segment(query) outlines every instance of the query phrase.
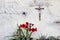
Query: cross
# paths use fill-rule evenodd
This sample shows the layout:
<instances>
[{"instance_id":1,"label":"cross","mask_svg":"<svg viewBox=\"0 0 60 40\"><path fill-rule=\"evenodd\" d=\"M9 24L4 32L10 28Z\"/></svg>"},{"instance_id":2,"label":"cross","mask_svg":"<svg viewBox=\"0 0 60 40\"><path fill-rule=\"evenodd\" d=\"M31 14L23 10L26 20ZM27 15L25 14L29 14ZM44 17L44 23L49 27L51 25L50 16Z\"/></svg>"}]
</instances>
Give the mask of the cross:
<instances>
[{"instance_id":1,"label":"cross","mask_svg":"<svg viewBox=\"0 0 60 40\"><path fill-rule=\"evenodd\" d=\"M39 22L41 19L41 12L40 11L45 8L41 8L40 5L38 8L34 8L39 11Z\"/></svg>"}]
</instances>

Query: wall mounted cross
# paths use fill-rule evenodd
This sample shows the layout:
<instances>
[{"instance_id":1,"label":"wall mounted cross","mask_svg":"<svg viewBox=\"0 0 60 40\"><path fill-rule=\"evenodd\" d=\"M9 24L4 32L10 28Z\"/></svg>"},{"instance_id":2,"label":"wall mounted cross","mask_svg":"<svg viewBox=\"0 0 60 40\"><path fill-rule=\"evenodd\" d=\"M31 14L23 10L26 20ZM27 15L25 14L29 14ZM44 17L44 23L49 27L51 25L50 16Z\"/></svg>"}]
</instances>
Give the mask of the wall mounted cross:
<instances>
[{"instance_id":1,"label":"wall mounted cross","mask_svg":"<svg viewBox=\"0 0 60 40\"><path fill-rule=\"evenodd\" d=\"M41 10L45 9L41 7L44 6L45 6L46 3L40 0L36 1L38 0L33 0L33 4L30 5L30 7L38 6L36 7L39 7L34 9L38 10L39 14L39 22L41 19Z\"/></svg>"},{"instance_id":2,"label":"wall mounted cross","mask_svg":"<svg viewBox=\"0 0 60 40\"><path fill-rule=\"evenodd\" d=\"M45 8L41 8L39 4L38 8L34 8L39 11L39 21L41 20L41 12L40 11L44 9Z\"/></svg>"}]
</instances>

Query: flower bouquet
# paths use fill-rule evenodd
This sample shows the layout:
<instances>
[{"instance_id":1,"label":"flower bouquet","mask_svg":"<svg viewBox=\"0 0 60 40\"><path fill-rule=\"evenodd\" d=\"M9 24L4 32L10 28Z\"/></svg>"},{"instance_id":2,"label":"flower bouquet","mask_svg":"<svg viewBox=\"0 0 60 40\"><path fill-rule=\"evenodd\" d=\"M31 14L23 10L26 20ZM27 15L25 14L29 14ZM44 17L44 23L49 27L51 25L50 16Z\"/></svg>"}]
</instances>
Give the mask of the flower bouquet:
<instances>
[{"instance_id":1,"label":"flower bouquet","mask_svg":"<svg viewBox=\"0 0 60 40\"><path fill-rule=\"evenodd\" d=\"M37 31L37 28L31 27L35 25L34 24L26 22L25 24L16 25L18 26L17 32L16 30L15 34L12 36L13 37L9 39L11 40L30 40L32 33Z\"/></svg>"}]
</instances>

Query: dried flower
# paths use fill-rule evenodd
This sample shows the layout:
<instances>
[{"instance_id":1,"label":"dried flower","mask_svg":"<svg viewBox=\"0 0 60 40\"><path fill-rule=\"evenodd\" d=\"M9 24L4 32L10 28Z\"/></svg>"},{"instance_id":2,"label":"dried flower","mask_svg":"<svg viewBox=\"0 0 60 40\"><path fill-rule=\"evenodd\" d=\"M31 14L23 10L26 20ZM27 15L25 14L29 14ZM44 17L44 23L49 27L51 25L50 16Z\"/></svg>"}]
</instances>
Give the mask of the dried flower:
<instances>
[{"instance_id":1,"label":"dried flower","mask_svg":"<svg viewBox=\"0 0 60 40\"><path fill-rule=\"evenodd\" d=\"M31 25L34 26L34 24Z\"/></svg>"},{"instance_id":2,"label":"dried flower","mask_svg":"<svg viewBox=\"0 0 60 40\"><path fill-rule=\"evenodd\" d=\"M34 24L30 23L31 26L34 26Z\"/></svg>"}]
</instances>

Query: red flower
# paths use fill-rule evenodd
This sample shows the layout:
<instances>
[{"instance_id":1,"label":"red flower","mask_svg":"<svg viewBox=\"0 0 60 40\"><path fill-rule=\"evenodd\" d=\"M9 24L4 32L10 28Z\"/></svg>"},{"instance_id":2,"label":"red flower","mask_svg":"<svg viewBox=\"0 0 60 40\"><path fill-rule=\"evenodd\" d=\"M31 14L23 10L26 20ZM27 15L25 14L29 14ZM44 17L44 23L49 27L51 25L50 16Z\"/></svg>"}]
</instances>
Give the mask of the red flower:
<instances>
[{"instance_id":1,"label":"red flower","mask_svg":"<svg viewBox=\"0 0 60 40\"><path fill-rule=\"evenodd\" d=\"M30 23L26 22L27 25Z\"/></svg>"},{"instance_id":2,"label":"red flower","mask_svg":"<svg viewBox=\"0 0 60 40\"><path fill-rule=\"evenodd\" d=\"M27 28L29 26L26 24L20 24L20 27L23 28Z\"/></svg>"},{"instance_id":3,"label":"red flower","mask_svg":"<svg viewBox=\"0 0 60 40\"><path fill-rule=\"evenodd\" d=\"M37 32L37 28L30 28L29 31L35 32L36 30Z\"/></svg>"}]
</instances>

